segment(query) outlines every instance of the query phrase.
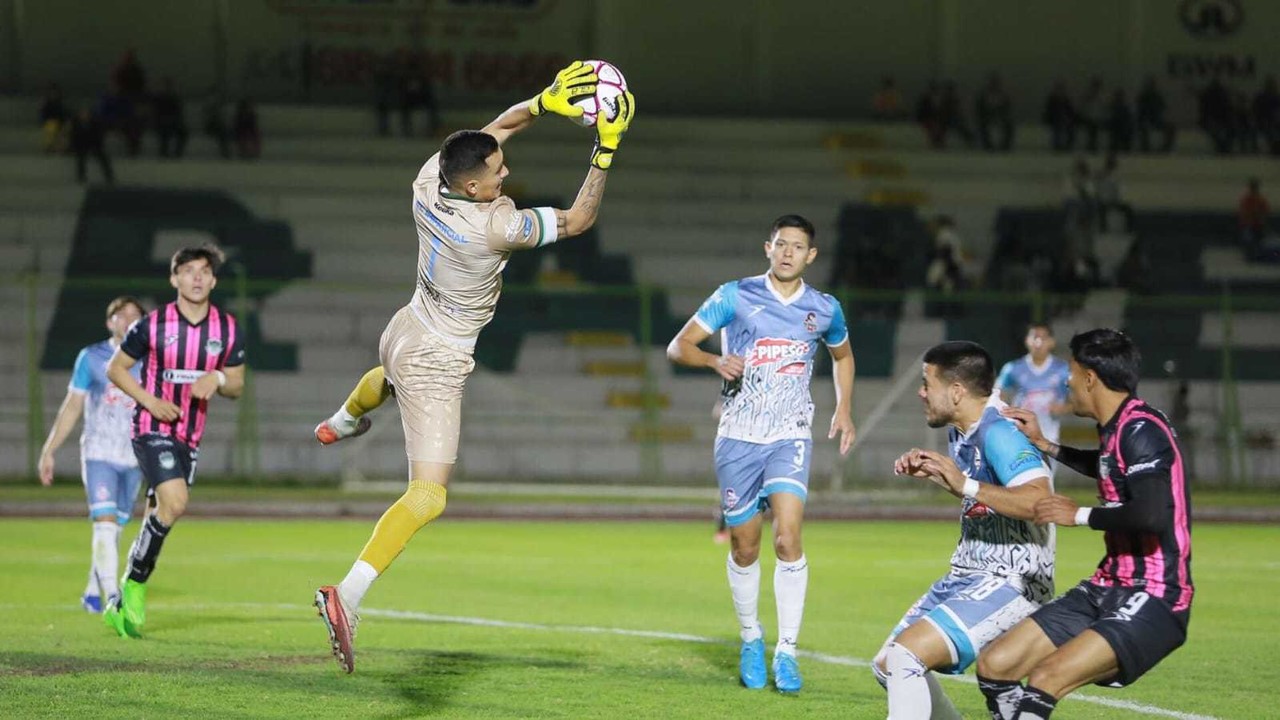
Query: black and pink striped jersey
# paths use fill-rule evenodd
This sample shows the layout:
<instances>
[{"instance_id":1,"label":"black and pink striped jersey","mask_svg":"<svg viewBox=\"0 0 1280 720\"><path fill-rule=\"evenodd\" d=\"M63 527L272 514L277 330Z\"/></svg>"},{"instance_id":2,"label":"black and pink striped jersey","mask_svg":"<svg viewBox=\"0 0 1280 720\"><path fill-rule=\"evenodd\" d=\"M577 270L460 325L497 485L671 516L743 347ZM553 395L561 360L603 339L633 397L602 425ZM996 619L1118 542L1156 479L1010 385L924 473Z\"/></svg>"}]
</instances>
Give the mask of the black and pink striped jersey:
<instances>
[{"instance_id":1,"label":"black and pink striped jersey","mask_svg":"<svg viewBox=\"0 0 1280 720\"><path fill-rule=\"evenodd\" d=\"M207 372L244 364L244 337L234 317L211 304L205 319L193 324L180 312L176 302L172 302L142 317L130 330L120 347L123 352L136 360L142 360L141 384L149 393L178 406L183 415L173 423L162 422L140 405L134 410L133 435L159 434L171 436L192 448L196 448L205 430L207 401L193 398L191 385Z\"/></svg>"},{"instance_id":2,"label":"black and pink striped jersey","mask_svg":"<svg viewBox=\"0 0 1280 720\"><path fill-rule=\"evenodd\" d=\"M1100 449L1096 473L1100 497L1104 505L1090 513L1089 526L1105 531L1106 554L1090 581L1101 586L1137 587L1165 600L1176 613L1189 611L1194 591L1191 573L1191 506L1184 458L1176 433L1164 415L1139 398L1129 396L1112 419L1100 429Z\"/></svg>"}]
</instances>

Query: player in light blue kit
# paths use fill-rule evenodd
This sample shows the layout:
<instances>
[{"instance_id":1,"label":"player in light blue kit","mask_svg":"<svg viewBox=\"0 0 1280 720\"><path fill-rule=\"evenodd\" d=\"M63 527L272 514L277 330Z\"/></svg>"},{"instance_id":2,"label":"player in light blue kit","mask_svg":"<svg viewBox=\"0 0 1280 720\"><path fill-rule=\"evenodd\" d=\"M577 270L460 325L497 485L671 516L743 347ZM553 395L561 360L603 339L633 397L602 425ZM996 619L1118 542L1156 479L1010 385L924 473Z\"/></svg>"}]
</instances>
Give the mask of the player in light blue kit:
<instances>
[{"instance_id":1,"label":"player in light blue kit","mask_svg":"<svg viewBox=\"0 0 1280 720\"><path fill-rule=\"evenodd\" d=\"M758 560L763 522L762 510L772 508L776 565L774 581L778 620L778 638L772 667L775 686L780 692L795 693L803 687L795 656L807 588L808 568L800 539L813 447L811 428L814 410L809 388L819 341L826 345L833 358L837 405L827 438L840 434L840 454L847 453L856 435L850 408L855 370L844 314L837 300L804 284L802 274L816 258L813 224L798 215L786 215L776 220L764 248L771 267L766 274L723 284L704 303L667 347L669 359L684 366L712 368L723 378L722 407L715 449L716 474L732 547L726 569L741 632L740 676L744 687L762 689L767 683L763 630L757 614L761 572ZM719 331L722 355L704 352L697 346Z\"/></svg>"},{"instance_id":2,"label":"player in light blue kit","mask_svg":"<svg viewBox=\"0 0 1280 720\"><path fill-rule=\"evenodd\" d=\"M93 526L92 561L87 586L80 602L88 612L101 613L103 600L119 593L119 557L118 544L121 528L130 518L141 479L131 440L131 423L135 402L105 377L107 363L131 326L144 312L139 300L129 296L121 296L112 301L107 308L106 327L111 333L110 338L83 348L77 357L67 393L41 452L38 467L41 483L47 487L53 483L55 453L70 434L83 412L84 425L80 440L81 470Z\"/></svg>"},{"instance_id":3,"label":"player in light blue kit","mask_svg":"<svg viewBox=\"0 0 1280 720\"><path fill-rule=\"evenodd\" d=\"M1050 474L1041 454L1000 411L1006 405L993 393L994 365L986 350L972 342L946 342L929 349L923 357L923 384L918 394L923 402L927 424L934 428L950 426L948 455L913 448L895 462L894 473L929 479L961 499L961 536L948 570L905 614L874 659L873 670L887 691L890 720L960 718L931 671L960 674L972 663L982 648L1053 597L1054 526L1034 524L1034 504L1052 493Z\"/></svg>"},{"instance_id":4,"label":"player in light blue kit","mask_svg":"<svg viewBox=\"0 0 1280 720\"><path fill-rule=\"evenodd\" d=\"M1032 323L1028 328L1025 344L1029 354L1005 364L997 377L995 388L1002 398L1012 406L1033 412L1036 416L1045 438L1054 443L1058 442L1060 434L1060 417L1070 409L1067 403L1069 367L1066 361L1053 355L1055 341L1051 327L1046 323ZM1057 463L1050 463L1051 478Z\"/></svg>"}]
</instances>

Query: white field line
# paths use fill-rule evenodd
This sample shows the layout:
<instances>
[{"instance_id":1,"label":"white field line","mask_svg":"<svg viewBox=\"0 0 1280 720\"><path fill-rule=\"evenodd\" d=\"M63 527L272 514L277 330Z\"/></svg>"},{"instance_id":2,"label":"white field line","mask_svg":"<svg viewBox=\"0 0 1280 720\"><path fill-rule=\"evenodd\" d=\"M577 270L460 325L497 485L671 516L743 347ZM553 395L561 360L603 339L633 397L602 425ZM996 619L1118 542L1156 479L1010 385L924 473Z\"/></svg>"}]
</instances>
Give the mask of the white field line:
<instances>
[{"instance_id":1,"label":"white field line","mask_svg":"<svg viewBox=\"0 0 1280 720\"><path fill-rule=\"evenodd\" d=\"M441 623L484 627L564 633L599 634L711 644L737 644L723 639L684 633L594 626L554 625L459 616L439 615L412 611L366 608L360 611L361 617L374 617L432 623ZM1108 698L1089 694L1072 694L1066 699L1153 716L1172 718L1179 720L1218 720L1212 716L1176 711L1132 701ZM311 611L312 607L294 604L250 603L221 603L171 604L153 603L155 609L198 610L237 608L274 609L288 611ZM870 668L870 661L859 658L799 650L798 655L821 663L851 667ZM972 684L977 682L972 676L940 675L944 679ZM0 609L15 609L38 607L32 605L0 604Z\"/></svg>"}]
</instances>

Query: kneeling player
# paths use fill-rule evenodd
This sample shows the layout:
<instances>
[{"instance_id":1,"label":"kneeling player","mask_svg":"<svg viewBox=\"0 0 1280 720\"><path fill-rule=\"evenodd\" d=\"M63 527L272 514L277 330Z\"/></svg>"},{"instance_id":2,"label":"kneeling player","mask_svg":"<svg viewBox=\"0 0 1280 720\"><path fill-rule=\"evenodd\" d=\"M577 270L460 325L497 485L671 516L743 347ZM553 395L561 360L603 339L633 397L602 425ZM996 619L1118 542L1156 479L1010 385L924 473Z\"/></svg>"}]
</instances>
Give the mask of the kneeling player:
<instances>
[{"instance_id":1,"label":"kneeling player","mask_svg":"<svg viewBox=\"0 0 1280 720\"><path fill-rule=\"evenodd\" d=\"M887 690L890 720L960 717L930 670L956 675L967 669L983 646L1030 614L1053 594L1054 535L1052 527L1033 523L1034 505L1051 494L1050 472L1038 450L999 412L1006 406L992 392L995 376L991 357L981 346L968 342L947 342L931 348L924 357L921 397L929 427L949 427L949 457L915 448L895 462L895 473L930 479L962 500L961 537L948 571L905 614L875 658L872 671Z\"/></svg>"},{"instance_id":2,"label":"kneeling player","mask_svg":"<svg viewBox=\"0 0 1280 720\"><path fill-rule=\"evenodd\" d=\"M1069 384L1072 412L1096 420L1100 425L1100 449L1089 451L1061 446L1044 438L1034 414L1021 410L1006 410L1039 449L1080 473L1096 478L1103 507L1080 508L1069 498L1055 494L1036 504L1036 520L1066 526L1085 526L1104 531L1107 552L1094 575L1025 620L983 652L978 665L980 685L993 719L1048 719L1059 699L1089 682L1120 688L1133 682L1184 643L1194 589L1191 577L1190 502L1182 454L1175 432L1164 415L1135 396L1140 364L1138 349L1125 334L1109 329L1096 329L1072 338Z\"/></svg>"}]
</instances>

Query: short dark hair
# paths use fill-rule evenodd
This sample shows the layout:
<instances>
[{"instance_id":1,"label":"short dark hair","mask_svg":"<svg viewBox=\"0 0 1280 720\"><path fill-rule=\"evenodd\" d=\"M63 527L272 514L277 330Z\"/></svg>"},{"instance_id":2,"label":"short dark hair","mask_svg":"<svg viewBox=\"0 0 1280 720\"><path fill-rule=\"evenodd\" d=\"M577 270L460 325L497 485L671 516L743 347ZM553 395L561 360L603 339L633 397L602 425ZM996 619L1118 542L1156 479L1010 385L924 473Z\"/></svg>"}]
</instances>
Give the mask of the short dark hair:
<instances>
[{"instance_id":1,"label":"short dark hair","mask_svg":"<svg viewBox=\"0 0 1280 720\"><path fill-rule=\"evenodd\" d=\"M1054 334L1051 324L1046 321L1038 321L1034 322L1028 323L1026 330L1029 333L1034 330L1040 328L1044 329L1049 336L1053 338Z\"/></svg>"},{"instance_id":2,"label":"short dark hair","mask_svg":"<svg viewBox=\"0 0 1280 720\"><path fill-rule=\"evenodd\" d=\"M1106 388L1119 392L1132 393L1136 391L1140 376L1141 356L1137 346L1126 333L1108 328L1099 328L1074 335L1070 342L1072 357L1080 366L1093 371Z\"/></svg>"},{"instance_id":3,"label":"short dark hair","mask_svg":"<svg viewBox=\"0 0 1280 720\"><path fill-rule=\"evenodd\" d=\"M106 319L109 319L121 310L128 305L133 305L138 309L139 313L145 315L146 311L140 300L131 295L122 295L112 300L108 305L106 311Z\"/></svg>"},{"instance_id":4,"label":"short dark hair","mask_svg":"<svg viewBox=\"0 0 1280 720\"><path fill-rule=\"evenodd\" d=\"M776 219L772 225L769 236L771 239L781 228L795 228L799 229L807 235L810 248L815 246L816 231L812 223L804 217L797 214L786 214Z\"/></svg>"},{"instance_id":5,"label":"short dark hair","mask_svg":"<svg viewBox=\"0 0 1280 720\"><path fill-rule=\"evenodd\" d=\"M474 130L459 130L448 136L443 143L440 150L440 178L443 185L452 189L457 190L453 183L467 178L485 165L486 158L499 150L499 145L495 137L485 132Z\"/></svg>"},{"instance_id":6,"label":"short dark hair","mask_svg":"<svg viewBox=\"0 0 1280 720\"><path fill-rule=\"evenodd\" d=\"M176 274L179 267L197 259L205 259L208 263L212 272L216 275L218 271L226 259L225 253L214 243L206 243L197 247L185 247L180 249L173 254L170 265L171 274Z\"/></svg>"},{"instance_id":7,"label":"short dark hair","mask_svg":"<svg viewBox=\"0 0 1280 720\"><path fill-rule=\"evenodd\" d=\"M937 367L939 376L947 382L959 382L976 396L989 396L992 392L995 380L994 364L990 355L981 345L968 341L949 341L934 346L924 353L923 362Z\"/></svg>"}]
</instances>

